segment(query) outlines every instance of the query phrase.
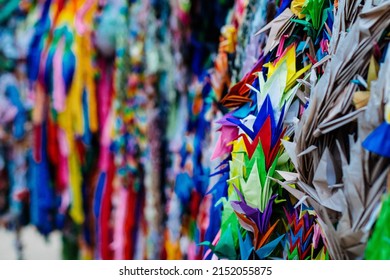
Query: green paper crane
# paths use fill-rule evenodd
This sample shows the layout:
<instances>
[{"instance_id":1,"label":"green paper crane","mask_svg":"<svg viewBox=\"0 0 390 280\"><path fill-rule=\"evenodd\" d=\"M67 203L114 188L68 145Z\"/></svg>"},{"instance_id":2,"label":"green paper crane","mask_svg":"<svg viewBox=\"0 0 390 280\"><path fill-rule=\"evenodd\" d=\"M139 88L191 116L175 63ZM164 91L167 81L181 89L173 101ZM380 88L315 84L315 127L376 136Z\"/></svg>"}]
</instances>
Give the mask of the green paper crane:
<instances>
[{"instance_id":1,"label":"green paper crane","mask_svg":"<svg viewBox=\"0 0 390 280\"><path fill-rule=\"evenodd\" d=\"M381 209L380 215L377 221L375 226L374 231L367 245L365 254L365 258L369 260L390 260L390 195L387 193L383 202Z\"/></svg>"}]
</instances>

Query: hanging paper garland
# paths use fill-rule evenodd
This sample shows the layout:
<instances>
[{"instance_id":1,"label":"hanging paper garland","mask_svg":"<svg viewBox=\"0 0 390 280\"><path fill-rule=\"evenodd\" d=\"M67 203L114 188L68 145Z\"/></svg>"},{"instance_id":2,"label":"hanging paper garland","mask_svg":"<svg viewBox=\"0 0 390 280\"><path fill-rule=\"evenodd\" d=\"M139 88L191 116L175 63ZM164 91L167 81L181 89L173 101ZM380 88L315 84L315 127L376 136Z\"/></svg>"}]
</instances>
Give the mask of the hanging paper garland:
<instances>
[{"instance_id":1,"label":"hanging paper garland","mask_svg":"<svg viewBox=\"0 0 390 280\"><path fill-rule=\"evenodd\" d=\"M62 232L64 259L340 259L385 258L373 247L386 245L386 238L378 238L377 232L386 222L386 192L378 219L375 211L384 192L389 152L386 141L389 128L387 85L385 74L389 72L388 37L388 2L351 6L346 2L316 0L296 1L202 1L47 0L0 2L0 177L0 222L20 232L21 226L30 222L46 237L56 229ZM370 26L370 34L361 30L365 26Z\"/></svg>"}]
</instances>

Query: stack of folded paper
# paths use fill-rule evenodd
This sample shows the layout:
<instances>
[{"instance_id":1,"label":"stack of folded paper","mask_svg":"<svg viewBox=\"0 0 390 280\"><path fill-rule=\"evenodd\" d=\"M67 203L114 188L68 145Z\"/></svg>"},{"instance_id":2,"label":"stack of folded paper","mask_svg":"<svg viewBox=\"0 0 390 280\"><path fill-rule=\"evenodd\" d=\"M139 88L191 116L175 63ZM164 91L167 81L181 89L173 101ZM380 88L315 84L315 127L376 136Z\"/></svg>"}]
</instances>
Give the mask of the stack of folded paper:
<instances>
[{"instance_id":1,"label":"stack of folded paper","mask_svg":"<svg viewBox=\"0 0 390 280\"><path fill-rule=\"evenodd\" d=\"M0 1L0 223L19 233L23 226L30 223L45 237L56 229L62 233L64 259L390 259L389 222L390 92L389 71L390 1L255 0L86 0Z\"/></svg>"}]
</instances>

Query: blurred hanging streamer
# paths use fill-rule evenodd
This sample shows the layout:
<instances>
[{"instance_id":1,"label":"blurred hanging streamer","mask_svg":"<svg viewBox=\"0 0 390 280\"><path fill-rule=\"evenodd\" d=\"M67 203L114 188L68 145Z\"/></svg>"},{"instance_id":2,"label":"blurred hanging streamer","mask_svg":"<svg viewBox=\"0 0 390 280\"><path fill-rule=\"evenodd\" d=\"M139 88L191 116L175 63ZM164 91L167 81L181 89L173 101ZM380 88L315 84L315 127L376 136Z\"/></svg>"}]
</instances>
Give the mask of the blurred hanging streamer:
<instances>
[{"instance_id":1,"label":"blurred hanging streamer","mask_svg":"<svg viewBox=\"0 0 390 280\"><path fill-rule=\"evenodd\" d=\"M44 237L56 230L61 231L63 244L62 255L67 259L389 259L388 222L390 97L389 70L390 1L258 0L104 0L44 0L0 1L0 225L16 232L18 258L24 258L19 234L26 224L33 224Z\"/></svg>"}]
</instances>

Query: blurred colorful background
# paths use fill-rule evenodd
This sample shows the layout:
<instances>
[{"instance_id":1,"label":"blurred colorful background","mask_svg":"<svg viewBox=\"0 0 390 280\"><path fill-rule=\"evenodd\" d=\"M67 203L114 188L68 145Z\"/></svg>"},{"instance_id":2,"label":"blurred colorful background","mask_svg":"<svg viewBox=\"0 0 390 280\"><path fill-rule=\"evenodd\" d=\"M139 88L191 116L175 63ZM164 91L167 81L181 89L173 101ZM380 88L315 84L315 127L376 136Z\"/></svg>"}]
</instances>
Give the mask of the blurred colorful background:
<instances>
[{"instance_id":1,"label":"blurred colorful background","mask_svg":"<svg viewBox=\"0 0 390 280\"><path fill-rule=\"evenodd\" d=\"M321 259L390 259L390 171L389 167L390 149L390 56L388 52L390 29L390 1L308 0L0 0L0 259Z\"/></svg>"}]
</instances>

